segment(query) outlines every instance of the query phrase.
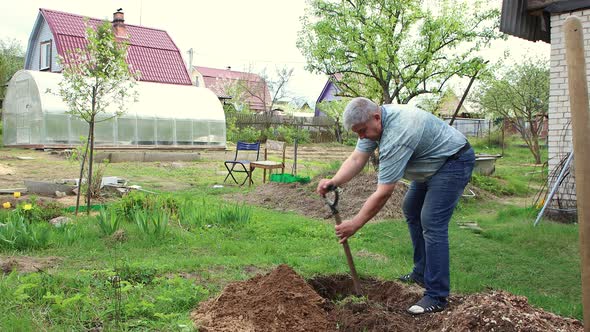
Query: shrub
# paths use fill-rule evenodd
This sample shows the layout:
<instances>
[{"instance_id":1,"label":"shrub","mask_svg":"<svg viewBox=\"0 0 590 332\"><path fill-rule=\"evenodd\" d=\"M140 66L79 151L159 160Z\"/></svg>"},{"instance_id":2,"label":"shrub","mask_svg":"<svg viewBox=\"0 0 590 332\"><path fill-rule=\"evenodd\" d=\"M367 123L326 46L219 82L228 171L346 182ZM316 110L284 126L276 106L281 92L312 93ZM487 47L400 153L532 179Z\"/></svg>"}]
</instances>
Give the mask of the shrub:
<instances>
[{"instance_id":1,"label":"shrub","mask_svg":"<svg viewBox=\"0 0 590 332\"><path fill-rule=\"evenodd\" d=\"M171 215L176 214L180 203L176 198L170 195L162 195L146 194L142 192L132 191L121 199L115 208L121 211L125 216L127 220L134 221L134 214L136 210L166 210Z\"/></svg>"}]
</instances>

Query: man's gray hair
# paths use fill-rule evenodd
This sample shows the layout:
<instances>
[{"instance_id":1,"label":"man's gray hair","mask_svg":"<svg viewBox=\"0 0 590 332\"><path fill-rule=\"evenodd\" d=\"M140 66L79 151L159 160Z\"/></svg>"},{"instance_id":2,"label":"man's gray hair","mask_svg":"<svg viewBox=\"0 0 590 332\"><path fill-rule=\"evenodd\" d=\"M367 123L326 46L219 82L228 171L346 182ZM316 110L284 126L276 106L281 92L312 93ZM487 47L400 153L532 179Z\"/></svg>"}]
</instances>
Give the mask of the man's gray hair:
<instances>
[{"instance_id":1,"label":"man's gray hair","mask_svg":"<svg viewBox=\"0 0 590 332\"><path fill-rule=\"evenodd\" d=\"M377 105L372 101L366 98L362 97L356 97L351 100L347 105L344 112L343 117L343 125L346 130L350 130L352 126L362 123L366 122L370 119L371 115L375 114L379 109Z\"/></svg>"}]
</instances>

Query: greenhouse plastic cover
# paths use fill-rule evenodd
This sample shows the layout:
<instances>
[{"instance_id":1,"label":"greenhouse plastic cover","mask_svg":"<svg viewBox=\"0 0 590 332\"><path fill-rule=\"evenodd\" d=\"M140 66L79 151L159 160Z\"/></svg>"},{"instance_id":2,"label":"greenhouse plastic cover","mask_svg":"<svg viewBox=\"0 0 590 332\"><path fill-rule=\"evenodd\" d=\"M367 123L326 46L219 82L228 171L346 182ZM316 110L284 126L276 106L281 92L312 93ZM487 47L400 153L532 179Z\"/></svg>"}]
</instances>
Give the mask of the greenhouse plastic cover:
<instances>
[{"instance_id":1,"label":"greenhouse plastic cover","mask_svg":"<svg viewBox=\"0 0 590 332\"><path fill-rule=\"evenodd\" d=\"M152 117L172 119L196 119L225 121L223 109L217 97L210 89L193 86L179 85L145 82L138 82L134 89L138 92L137 102L129 101L124 116L134 115L147 118ZM24 79L16 75L30 75L37 85L43 112L64 113L68 108L66 104L58 94L59 83L63 78L62 74L25 70L21 70L14 76L19 80ZM113 103L106 112L113 114L117 110Z\"/></svg>"},{"instance_id":2,"label":"greenhouse plastic cover","mask_svg":"<svg viewBox=\"0 0 590 332\"><path fill-rule=\"evenodd\" d=\"M225 116L221 103L213 92L208 89L190 86L145 82L138 82L134 89L137 93L137 102L130 99L122 116L106 121L97 123L95 129L95 140L97 145L126 147L159 146L202 146L225 146L226 140ZM80 136L87 136L87 124L73 115L67 114L68 106L58 94L60 80L64 79L61 74L22 70L15 74L9 83L4 106L4 144L8 146L55 146L79 144ZM105 114L99 114L98 119L110 118L118 109L116 103L112 103Z\"/></svg>"}]
</instances>

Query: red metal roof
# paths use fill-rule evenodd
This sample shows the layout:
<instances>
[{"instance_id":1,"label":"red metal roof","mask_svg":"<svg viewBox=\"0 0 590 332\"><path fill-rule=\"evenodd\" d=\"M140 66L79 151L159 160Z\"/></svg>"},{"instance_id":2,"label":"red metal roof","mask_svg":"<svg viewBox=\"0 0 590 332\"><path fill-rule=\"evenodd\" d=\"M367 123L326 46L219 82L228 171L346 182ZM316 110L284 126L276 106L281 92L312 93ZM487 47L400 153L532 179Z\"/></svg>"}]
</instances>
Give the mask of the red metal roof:
<instances>
[{"instance_id":1,"label":"red metal roof","mask_svg":"<svg viewBox=\"0 0 590 332\"><path fill-rule=\"evenodd\" d=\"M267 107L270 106L272 99L267 85L259 75L251 73L234 71L227 69L221 69L196 66L194 68L202 75L206 87L213 91L218 97L225 98L232 97L225 91L227 85L240 80L246 81L246 84L253 93L245 98L251 110L256 111L266 111ZM261 93L263 88L264 90L264 94Z\"/></svg>"},{"instance_id":2,"label":"red metal roof","mask_svg":"<svg viewBox=\"0 0 590 332\"><path fill-rule=\"evenodd\" d=\"M125 24L129 37L128 62L134 70L139 70L141 74L140 81L187 85L192 85L191 80L181 56L180 52L166 31L140 26ZM64 56L67 50L72 50L77 48L84 49L87 44L85 37L85 17L78 15L46 9L40 9L54 36L58 54ZM101 24L103 20L88 17L88 25L95 27Z\"/></svg>"}]
</instances>

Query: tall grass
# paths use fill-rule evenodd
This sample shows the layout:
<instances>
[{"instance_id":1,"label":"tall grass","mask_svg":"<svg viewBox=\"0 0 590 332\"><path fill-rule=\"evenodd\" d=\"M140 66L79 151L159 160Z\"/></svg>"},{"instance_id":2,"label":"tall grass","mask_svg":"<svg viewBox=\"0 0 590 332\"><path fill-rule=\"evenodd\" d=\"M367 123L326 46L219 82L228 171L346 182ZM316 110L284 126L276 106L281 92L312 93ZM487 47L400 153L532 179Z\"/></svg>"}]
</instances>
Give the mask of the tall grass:
<instances>
[{"instance_id":1,"label":"tall grass","mask_svg":"<svg viewBox=\"0 0 590 332\"><path fill-rule=\"evenodd\" d=\"M142 210L138 209L133 212L135 223L142 234L147 236L151 238L155 238L157 239L165 237L168 232L168 227L170 216L168 211L164 210Z\"/></svg>"},{"instance_id":2,"label":"tall grass","mask_svg":"<svg viewBox=\"0 0 590 332\"><path fill-rule=\"evenodd\" d=\"M192 229L204 227L212 227L216 226L223 227L241 227L250 221L252 214L252 208L244 204L234 203L212 203L204 199L200 201L187 200L179 209L178 218L180 224L187 229Z\"/></svg>"},{"instance_id":3,"label":"tall grass","mask_svg":"<svg viewBox=\"0 0 590 332\"><path fill-rule=\"evenodd\" d=\"M17 250L34 249L38 249L47 247L50 237L50 225L46 223L29 223L21 214L13 213L8 215L5 225L0 227L0 248Z\"/></svg>"},{"instance_id":4,"label":"tall grass","mask_svg":"<svg viewBox=\"0 0 590 332\"><path fill-rule=\"evenodd\" d=\"M99 214L96 218L96 220L103 235L111 235L116 232L120 228L121 220L120 211L112 207L107 209L103 208L100 209Z\"/></svg>"}]
</instances>

